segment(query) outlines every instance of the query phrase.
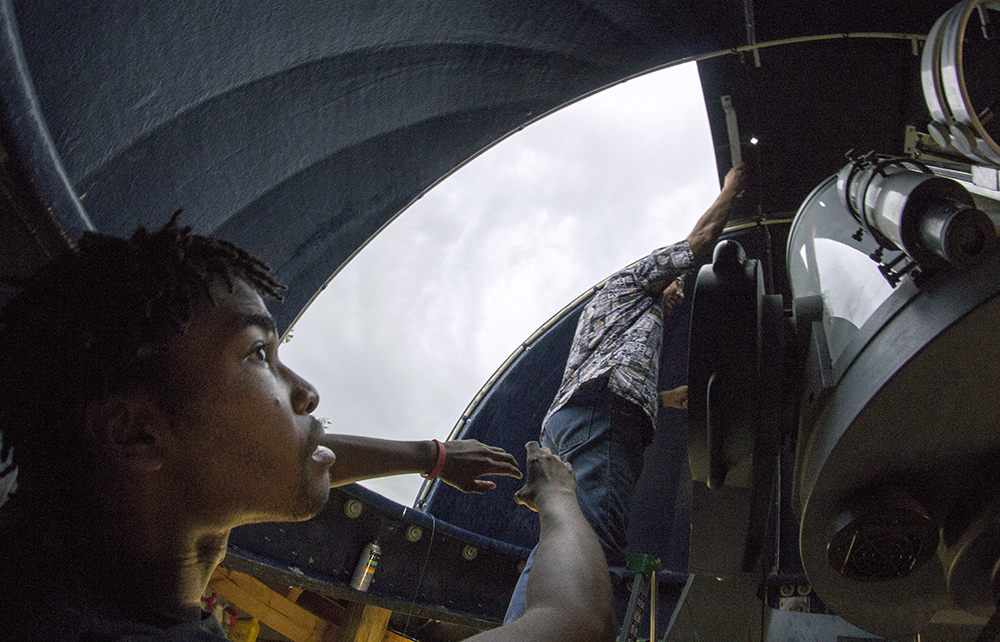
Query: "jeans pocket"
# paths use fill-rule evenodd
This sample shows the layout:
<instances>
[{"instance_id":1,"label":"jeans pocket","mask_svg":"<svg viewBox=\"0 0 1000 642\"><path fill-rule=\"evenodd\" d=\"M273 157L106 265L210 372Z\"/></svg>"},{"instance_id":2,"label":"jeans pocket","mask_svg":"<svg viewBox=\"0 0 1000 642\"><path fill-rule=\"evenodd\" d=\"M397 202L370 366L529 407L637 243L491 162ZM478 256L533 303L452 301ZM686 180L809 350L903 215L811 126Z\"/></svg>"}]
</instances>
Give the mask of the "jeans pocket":
<instances>
[{"instance_id":1,"label":"jeans pocket","mask_svg":"<svg viewBox=\"0 0 1000 642\"><path fill-rule=\"evenodd\" d=\"M564 459L576 449L591 440L595 416L595 402L582 405L576 405L564 407L551 416L548 422L542 431L541 444L545 446Z\"/></svg>"}]
</instances>

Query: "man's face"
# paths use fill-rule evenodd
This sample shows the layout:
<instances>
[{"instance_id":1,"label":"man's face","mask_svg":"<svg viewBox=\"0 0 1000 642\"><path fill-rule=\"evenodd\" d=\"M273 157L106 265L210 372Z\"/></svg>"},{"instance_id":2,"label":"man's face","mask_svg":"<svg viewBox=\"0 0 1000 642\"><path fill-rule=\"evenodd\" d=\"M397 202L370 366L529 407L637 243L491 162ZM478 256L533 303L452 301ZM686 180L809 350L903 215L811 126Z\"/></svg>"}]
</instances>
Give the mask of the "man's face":
<instances>
[{"instance_id":1,"label":"man's face","mask_svg":"<svg viewBox=\"0 0 1000 642\"><path fill-rule=\"evenodd\" d=\"M665 319L671 315L684 299L683 287L683 277L679 276L666 287L663 292L663 315Z\"/></svg>"},{"instance_id":2,"label":"man's face","mask_svg":"<svg viewBox=\"0 0 1000 642\"><path fill-rule=\"evenodd\" d=\"M330 489L329 470L335 457L327 448L316 448L323 429L311 415L319 401L316 389L278 361L279 341L272 319L257 292L238 279L232 293L216 283L211 290L217 304L195 317L186 333L171 341L170 353L177 394L174 431L179 447L170 472L180 475L184 506L213 528L260 521L307 519L326 503Z\"/></svg>"}]
</instances>

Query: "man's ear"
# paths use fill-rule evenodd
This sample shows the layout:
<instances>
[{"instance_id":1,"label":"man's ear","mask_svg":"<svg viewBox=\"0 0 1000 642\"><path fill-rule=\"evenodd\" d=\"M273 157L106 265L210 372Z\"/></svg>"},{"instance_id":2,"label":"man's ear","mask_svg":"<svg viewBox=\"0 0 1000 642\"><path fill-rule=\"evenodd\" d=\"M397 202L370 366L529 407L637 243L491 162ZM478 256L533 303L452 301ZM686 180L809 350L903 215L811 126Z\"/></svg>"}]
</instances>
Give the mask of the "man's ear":
<instances>
[{"instance_id":1,"label":"man's ear","mask_svg":"<svg viewBox=\"0 0 1000 642\"><path fill-rule=\"evenodd\" d=\"M98 457L109 459L137 473L156 471L163 465L165 452L164 448L170 425L167 416L150 395L143 393L115 393L104 399L90 403L85 414L85 424L87 435Z\"/></svg>"}]
</instances>

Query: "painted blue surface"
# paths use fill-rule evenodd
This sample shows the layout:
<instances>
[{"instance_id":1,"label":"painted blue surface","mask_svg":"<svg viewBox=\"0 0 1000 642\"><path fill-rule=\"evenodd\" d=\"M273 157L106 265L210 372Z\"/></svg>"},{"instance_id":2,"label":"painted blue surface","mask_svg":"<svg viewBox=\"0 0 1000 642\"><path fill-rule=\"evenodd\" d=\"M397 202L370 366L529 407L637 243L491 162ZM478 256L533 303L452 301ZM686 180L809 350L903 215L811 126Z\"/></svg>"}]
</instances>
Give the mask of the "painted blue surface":
<instances>
[{"instance_id":1,"label":"painted blue surface","mask_svg":"<svg viewBox=\"0 0 1000 642\"><path fill-rule=\"evenodd\" d=\"M30 119L37 132L18 140L19 153L41 178L64 168L65 185L47 177L37 186L59 210L59 221L74 238L84 227L74 221L83 210L99 231L129 235L138 225L161 226L177 208L197 232L218 234L260 255L289 287L285 303L272 310L281 328L287 327L317 291L375 233L440 178L500 138L581 95L692 53L720 49L740 34L737 15L692 40L660 2L517 2L500 9L493 2L321 1L220 3L189 0L144 3L86 0L2 0L7 26L4 98L23 96L7 107L14 131Z\"/></svg>"},{"instance_id":2,"label":"painted blue surface","mask_svg":"<svg viewBox=\"0 0 1000 642\"><path fill-rule=\"evenodd\" d=\"M230 556L279 571L290 584L308 583L311 590L343 597L366 545L376 541L382 551L368 594L389 600L389 605L397 609L420 608L442 617L459 616L491 622L501 619L514 584L519 574L519 562L527 557L529 550L459 528L431 515L400 505L358 485L332 489L330 502L320 514L306 522L259 524L234 529L230 538ZM344 513L344 503L352 499L360 500L365 505L359 517L353 518ZM417 525L423 532L416 542L407 539L407 529ZM476 547L475 557L467 560L462 551L468 546Z\"/></svg>"},{"instance_id":3,"label":"painted blue surface","mask_svg":"<svg viewBox=\"0 0 1000 642\"><path fill-rule=\"evenodd\" d=\"M328 506L317 516L305 522L258 524L233 529L225 566L253 574L267 581L301 587L336 598L369 601L391 609L429 618L451 620L488 628L501 622L520 569L519 563L526 558L530 550L462 529L434 516L402 506L360 486L352 485L333 490ZM665 626L687 587L688 574L666 569L658 574L659 627ZM362 596L350 588L350 581L366 545L376 541L383 551L367 594ZM365 505L359 517L347 517L343 505L354 498ZM415 542L407 538L407 528L418 525L423 535ZM628 595L618 595L619 611L624 612ZM475 547L475 556L468 560L467 547ZM648 616L643 624L648 631Z\"/></svg>"},{"instance_id":4,"label":"painted blue surface","mask_svg":"<svg viewBox=\"0 0 1000 642\"><path fill-rule=\"evenodd\" d=\"M20 157L33 188L52 220L70 237L74 239L93 226L75 194L51 139L46 120L41 110L21 46L20 37L10 4L4 1L0 6L0 102L4 106L0 115L3 133L11 137L8 144Z\"/></svg>"},{"instance_id":5,"label":"painted blue surface","mask_svg":"<svg viewBox=\"0 0 1000 642\"><path fill-rule=\"evenodd\" d=\"M192 0L135 3L122 0L0 0L5 35L0 43L0 91L11 152L35 182L34 187L70 238L77 238L90 220L99 231L128 235L139 225L160 226L176 209L185 209L184 221L202 233L213 232L246 247L269 263L289 288L285 304L273 310L281 328L287 327L322 286L368 239L441 178L496 141L572 100L653 68L747 44L743 6L722 0L644 1L597 0L519 1L500 5L484 0L380 0L221 3ZM918 9L903 0L880 4L875 11L850 2L817 10L813 2L800 1L756 9L756 35L761 41L808 34L877 31L924 33L950 2ZM764 211L786 211L797 194L768 193ZM776 84L765 95L790 90L793 104L801 94ZM803 113L802 127L821 121L819 115ZM802 150L798 140L787 140L782 151ZM797 104L785 118L803 111Z\"/></svg>"}]
</instances>

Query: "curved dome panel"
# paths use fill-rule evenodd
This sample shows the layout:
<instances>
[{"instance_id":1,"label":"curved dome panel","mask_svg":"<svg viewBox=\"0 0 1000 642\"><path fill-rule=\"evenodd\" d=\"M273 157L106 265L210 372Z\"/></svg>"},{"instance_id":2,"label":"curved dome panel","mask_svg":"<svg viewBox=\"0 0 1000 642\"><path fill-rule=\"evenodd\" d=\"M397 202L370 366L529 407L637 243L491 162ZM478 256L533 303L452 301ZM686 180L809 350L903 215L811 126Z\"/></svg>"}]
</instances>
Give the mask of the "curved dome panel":
<instances>
[{"instance_id":1,"label":"curved dome panel","mask_svg":"<svg viewBox=\"0 0 1000 642\"><path fill-rule=\"evenodd\" d=\"M580 1L495 3L483 2L348 2L143 3L4 0L2 6L8 34L4 91L6 125L16 156L42 179L46 162L56 179L38 181L36 188L72 239L89 226L124 235L139 225L159 226L178 208L198 232L214 232L247 246L271 264L290 289L286 304L274 312L286 327L316 292L373 234L437 181L496 140L576 98L652 68L761 41L815 34L873 30L923 34L941 11L898 1L873 9L859 2L821 9L803 2L752 11L729 2Z\"/></svg>"},{"instance_id":2,"label":"curved dome panel","mask_svg":"<svg viewBox=\"0 0 1000 642\"><path fill-rule=\"evenodd\" d=\"M490 3L258 3L13 2L12 12L39 108L66 176L97 230L128 235L137 225L158 226L179 208L198 232L214 232L246 246L266 260L289 287L286 304L275 311L281 325L287 325L330 276L379 229L440 178L501 137L569 101L614 82L692 53L691 24L653 2L622 7L614 3L521 3L501 8ZM717 30L696 41L695 54L723 47Z\"/></svg>"}]
</instances>

